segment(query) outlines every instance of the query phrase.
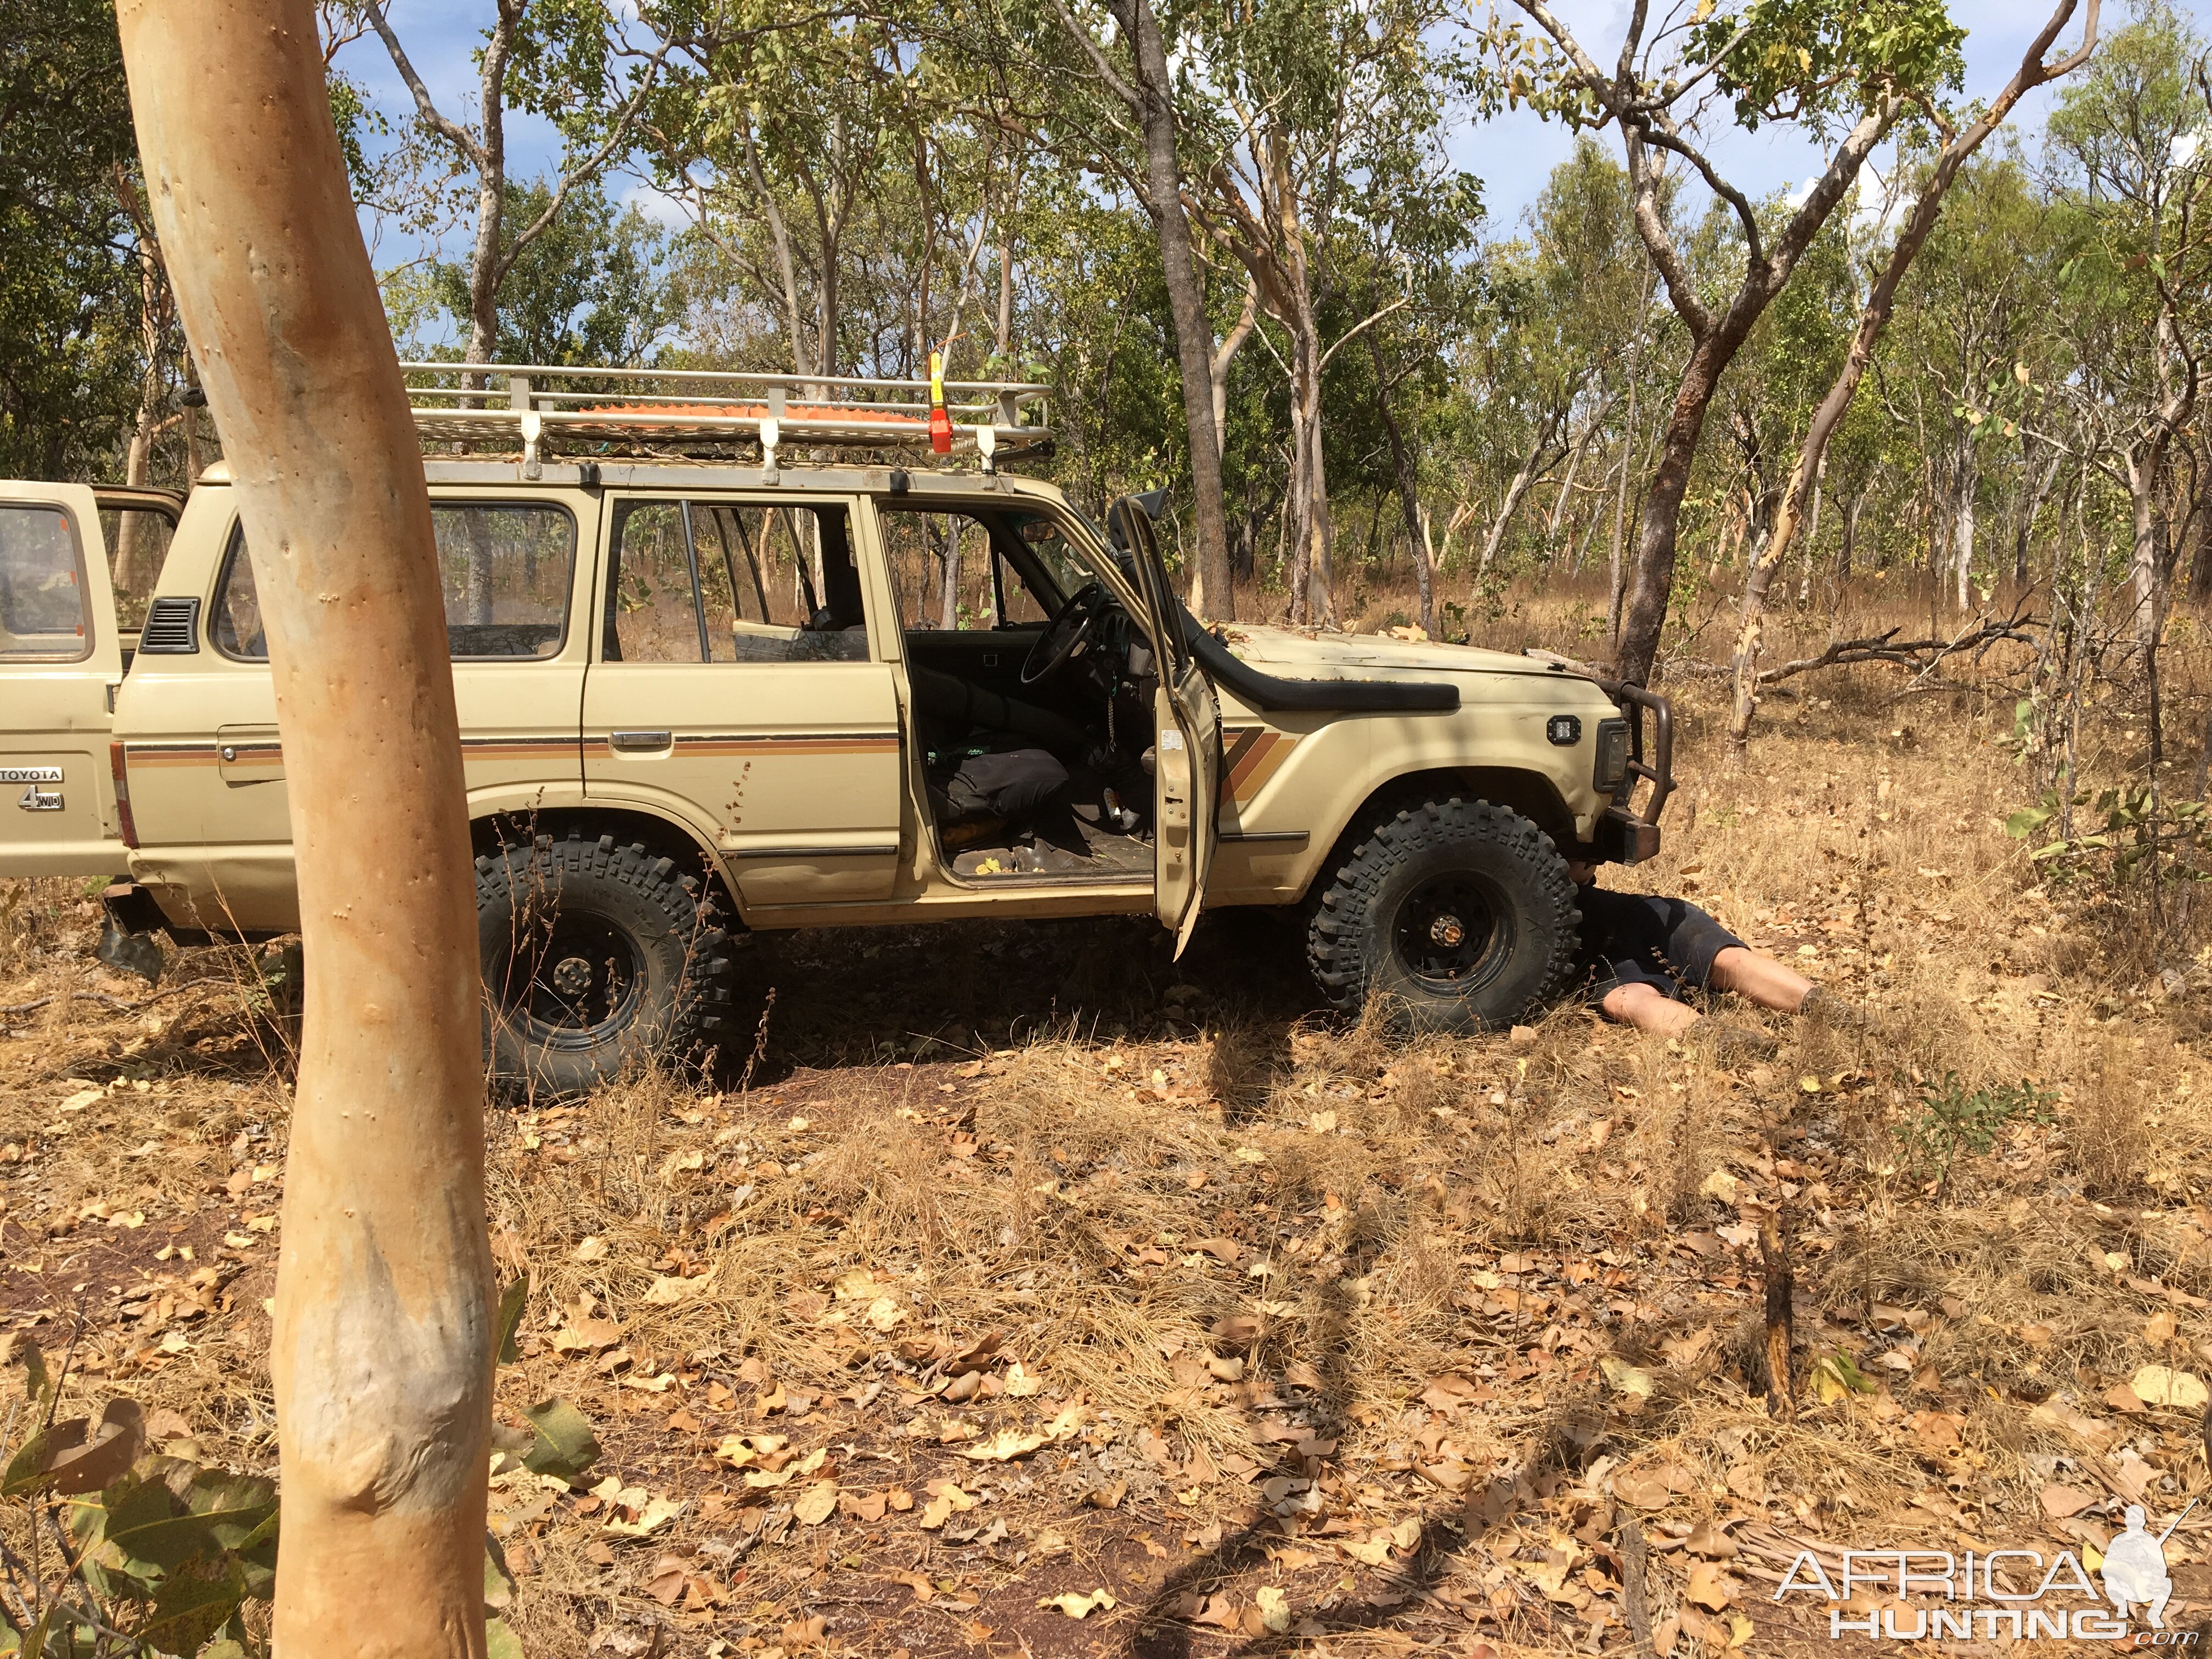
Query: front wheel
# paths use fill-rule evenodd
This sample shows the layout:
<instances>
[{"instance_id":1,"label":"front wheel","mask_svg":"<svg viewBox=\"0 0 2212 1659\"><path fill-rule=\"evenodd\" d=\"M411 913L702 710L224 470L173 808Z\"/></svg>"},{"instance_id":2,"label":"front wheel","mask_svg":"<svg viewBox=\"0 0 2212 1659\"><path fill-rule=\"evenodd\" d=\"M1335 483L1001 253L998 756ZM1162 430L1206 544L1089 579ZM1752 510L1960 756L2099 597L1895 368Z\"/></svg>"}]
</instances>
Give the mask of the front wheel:
<instances>
[{"instance_id":1,"label":"front wheel","mask_svg":"<svg viewBox=\"0 0 2212 1659\"><path fill-rule=\"evenodd\" d=\"M495 1076L508 1085L562 1095L581 1093L637 1063L694 1064L723 1040L730 997L727 938L698 878L645 846L574 833L501 847L476 860L480 954L484 987L487 1056Z\"/></svg>"},{"instance_id":2,"label":"front wheel","mask_svg":"<svg viewBox=\"0 0 2212 1659\"><path fill-rule=\"evenodd\" d=\"M1551 838L1520 814L1486 802L1452 799L1398 812L1358 842L1320 896L1309 927L1309 955L1325 997L1346 1012L1373 1003L1388 1019L1418 1032L1462 1033L1504 1026L1559 988L1571 971L1581 924L1573 886Z\"/></svg>"}]
</instances>

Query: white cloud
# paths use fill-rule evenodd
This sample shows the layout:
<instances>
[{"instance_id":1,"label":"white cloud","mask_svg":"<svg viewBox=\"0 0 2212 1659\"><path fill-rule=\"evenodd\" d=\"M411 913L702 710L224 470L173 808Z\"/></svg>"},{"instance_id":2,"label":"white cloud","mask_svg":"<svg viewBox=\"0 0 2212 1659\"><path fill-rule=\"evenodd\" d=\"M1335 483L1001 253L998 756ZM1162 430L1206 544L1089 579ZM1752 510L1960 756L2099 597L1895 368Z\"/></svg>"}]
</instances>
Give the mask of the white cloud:
<instances>
[{"instance_id":1,"label":"white cloud","mask_svg":"<svg viewBox=\"0 0 2212 1659\"><path fill-rule=\"evenodd\" d=\"M635 208L653 222L668 229L682 229L691 222L690 215L678 199L643 181L637 181L619 197L619 205Z\"/></svg>"}]
</instances>

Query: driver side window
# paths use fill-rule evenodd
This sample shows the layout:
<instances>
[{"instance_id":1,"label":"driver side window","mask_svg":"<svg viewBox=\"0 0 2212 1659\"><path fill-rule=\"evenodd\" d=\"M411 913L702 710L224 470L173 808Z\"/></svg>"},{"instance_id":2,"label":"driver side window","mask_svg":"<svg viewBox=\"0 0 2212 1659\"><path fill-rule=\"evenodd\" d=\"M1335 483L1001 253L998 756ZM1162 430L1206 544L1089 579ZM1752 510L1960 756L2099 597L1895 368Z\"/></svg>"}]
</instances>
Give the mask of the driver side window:
<instances>
[{"instance_id":1,"label":"driver side window","mask_svg":"<svg viewBox=\"0 0 2212 1659\"><path fill-rule=\"evenodd\" d=\"M1035 588L995 542L993 525L969 514L952 510L878 507L878 516L894 587L898 595L902 629L911 632L987 632L1004 629L1035 629L1050 620L1057 597ZM996 526L999 536L1011 533L1003 520Z\"/></svg>"}]
</instances>

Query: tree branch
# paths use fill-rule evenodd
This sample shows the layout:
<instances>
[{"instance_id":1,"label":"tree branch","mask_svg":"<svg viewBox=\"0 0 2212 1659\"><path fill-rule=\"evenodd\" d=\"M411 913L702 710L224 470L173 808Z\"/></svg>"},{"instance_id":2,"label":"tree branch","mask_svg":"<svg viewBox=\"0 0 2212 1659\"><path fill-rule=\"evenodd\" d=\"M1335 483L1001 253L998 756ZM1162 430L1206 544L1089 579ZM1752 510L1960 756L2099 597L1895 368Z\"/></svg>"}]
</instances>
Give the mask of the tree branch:
<instances>
[{"instance_id":1,"label":"tree branch","mask_svg":"<svg viewBox=\"0 0 2212 1659\"><path fill-rule=\"evenodd\" d=\"M385 46L395 67L412 94L420 118L482 169L488 165L488 152L477 137L439 111L386 17L380 0L365 0L364 12Z\"/></svg>"},{"instance_id":2,"label":"tree branch","mask_svg":"<svg viewBox=\"0 0 2212 1659\"><path fill-rule=\"evenodd\" d=\"M1411 302L1412 295L1404 295L1370 315L1345 333L1323 353L1316 368L1316 374L1325 369L1338 350L1383 318Z\"/></svg>"},{"instance_id":3,"label":"tree branch","mask_svg":"<svg viewBox=\"0 0 2212 1659\"><path fill-rule=\"evenodd\" d=\"M570 190L597 174L630 134L659 71L674 42L666 40L648 57L641 79L617 114L605 140L587 162L564 171L553 189L546 208L530 225L516 234L501 265L501 275L512 269L527 246L552 225Z\"/></svg>"},{"instance_id":4,"label":"tree branch","mask_svg":"<svg viewBox=\"0 0 2212 1659\"><path fill-rule=\"evenodd\" d=\"M1090 30L1073 16L1063 0L1049 0L1066 31L1078 41L1100 78L1115 95L1133 111L1141 112L1144 106L1143 94L1123 80L1091 35Z\"/></svg>"}]
</instances>

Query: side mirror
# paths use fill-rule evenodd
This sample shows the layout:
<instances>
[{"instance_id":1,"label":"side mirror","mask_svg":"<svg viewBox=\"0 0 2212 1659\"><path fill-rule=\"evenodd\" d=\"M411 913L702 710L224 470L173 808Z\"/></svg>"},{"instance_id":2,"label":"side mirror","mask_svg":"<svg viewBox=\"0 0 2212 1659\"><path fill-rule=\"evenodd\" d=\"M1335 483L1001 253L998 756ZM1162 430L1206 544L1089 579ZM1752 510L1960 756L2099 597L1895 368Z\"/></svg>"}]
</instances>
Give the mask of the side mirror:
<instances>
[{"instance_id":1,"label":"side mirror","mask_svg":"<svg viewBox=\"0 0 2212 1659\"><path fill-rule=\"evenodd\" d=\"M1127 551L1130 544L1128 535L1123 526L1123 514L1129 510L1140 510L1148 520L1156 521L1165 510L1170 493L1165 486L1151 491L1121 495L1112 503L1108 512L1108 527L1110 544L1118 550Z\"/></svg>"}]
</instances>

